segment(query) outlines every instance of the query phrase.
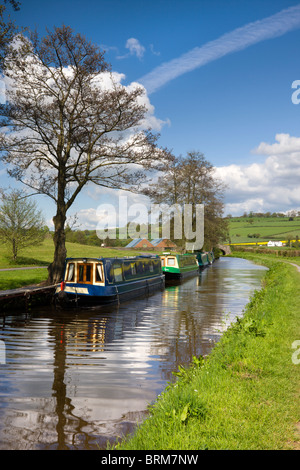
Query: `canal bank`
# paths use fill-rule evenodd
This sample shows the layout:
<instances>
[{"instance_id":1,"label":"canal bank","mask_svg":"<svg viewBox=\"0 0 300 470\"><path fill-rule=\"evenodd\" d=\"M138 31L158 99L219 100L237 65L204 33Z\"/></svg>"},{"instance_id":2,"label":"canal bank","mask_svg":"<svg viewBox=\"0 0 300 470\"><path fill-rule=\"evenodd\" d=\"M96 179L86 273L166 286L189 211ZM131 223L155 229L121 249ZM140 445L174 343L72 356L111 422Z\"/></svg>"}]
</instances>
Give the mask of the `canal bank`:
<instances>
[{"instance_id":1,"label":"canal bank","mask_svg":"<svg viewBox=\"0 0 300 470\"><path fill-rule=\"evenodd\" d=\"M163 450L237 449L262 450L299 449L300 442L298 433L300 417L299 402L300 362L299 344L300 338L299 316L300 306L300 275L293 266L257 255L241 254L235 253L235 255L266 265L269 269L265 276L262 289L255 292L247 306L243 317L236 320L227 330L207 358L195 358L190 368L179 368L177 381L169 385L150 409L150 415L138 428L132 438L124 439L116 448L120 450Z\"/></svg>"}]
</instances>

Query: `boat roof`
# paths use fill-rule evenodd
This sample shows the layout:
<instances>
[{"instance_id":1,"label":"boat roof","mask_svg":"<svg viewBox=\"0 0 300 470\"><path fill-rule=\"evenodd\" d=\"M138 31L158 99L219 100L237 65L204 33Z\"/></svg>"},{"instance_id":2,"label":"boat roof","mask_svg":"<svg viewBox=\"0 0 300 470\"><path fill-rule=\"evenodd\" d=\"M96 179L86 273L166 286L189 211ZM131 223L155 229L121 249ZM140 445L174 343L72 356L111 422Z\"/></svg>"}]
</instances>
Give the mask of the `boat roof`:
<instances>
[{"instance_id":1,"label":"boat roof","mask_svg":"<svg viewBox=\"0 0 300 470\"><path fill-rule=\"evenodd\" d=\"M66 258L66 262L71 261L85 260L88 261L88 260L101 261L112 260L112 261L116 260L121 261L130 261L144 259L155 259L160 258L159 255L155 254L140 254L142 255L133 256L113 257L88 257L90 256L84 257L72 257Z\"/></svg>"}]
</instances>

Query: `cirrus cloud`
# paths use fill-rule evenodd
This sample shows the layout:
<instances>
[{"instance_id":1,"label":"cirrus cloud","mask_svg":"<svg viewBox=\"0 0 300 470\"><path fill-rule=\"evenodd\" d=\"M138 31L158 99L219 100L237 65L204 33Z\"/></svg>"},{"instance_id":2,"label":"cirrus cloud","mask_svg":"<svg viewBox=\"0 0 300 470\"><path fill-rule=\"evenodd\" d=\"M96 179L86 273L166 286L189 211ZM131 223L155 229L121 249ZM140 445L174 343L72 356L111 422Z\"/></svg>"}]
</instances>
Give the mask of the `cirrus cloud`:
<instances>
[{"instance_id":1,"label":"cirrus cloud","mask_svg":"<svg viewBox=\"0 0 300 470\"><path fill-rule=\"evenodd\" d=\"M196 47L182 55L160 65L150 72L137 80L144 85L149 94L153 93L169 82L184 74L192 71L209 63L232 53L240 51L260 42L266 40L278 37L300 27L300 6L299 4L283 10L271 16L245 25L225 34L220 37L205 44L200 47Z\"/></svg>"}]
</instances>

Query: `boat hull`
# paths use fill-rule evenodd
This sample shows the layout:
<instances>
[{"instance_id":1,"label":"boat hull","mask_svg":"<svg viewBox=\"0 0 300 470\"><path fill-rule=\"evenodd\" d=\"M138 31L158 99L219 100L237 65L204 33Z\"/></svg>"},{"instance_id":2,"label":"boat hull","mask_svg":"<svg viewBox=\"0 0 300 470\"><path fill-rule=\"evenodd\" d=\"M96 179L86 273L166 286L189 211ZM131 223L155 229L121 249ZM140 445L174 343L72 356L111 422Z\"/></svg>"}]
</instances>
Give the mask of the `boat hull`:
<instances>
[{"instance_id":1,"label":"boat hull","mask_svg":"<svg viewBox=\"0 0 300 470\"><path fill-rule=\"evenodd\" d=\"M176 280L185 279L185 278L194 276L199 274L199 268L195 267L197 268L190 270L181 270L174 268L163 268L163 272L165 276L166 281L169 280Z\"/></svg>"},{"instance_id":2,"label":"boat hull","mask_svg":"<svg viewBox=\"0 0 300 470\"><path fill-rule=\"evenodd\" d=\"M60 290L56 295L56 305L65 308L89 306L97 306L115 304L136 298L141 296L153 294L155 292L164 289L165 283L164 275L161 275L150 278L135 281L122 284L117 284L110 286L90 286L77 284L77 286L65 284L64 290Z\"/></svg>"}]
</instances>

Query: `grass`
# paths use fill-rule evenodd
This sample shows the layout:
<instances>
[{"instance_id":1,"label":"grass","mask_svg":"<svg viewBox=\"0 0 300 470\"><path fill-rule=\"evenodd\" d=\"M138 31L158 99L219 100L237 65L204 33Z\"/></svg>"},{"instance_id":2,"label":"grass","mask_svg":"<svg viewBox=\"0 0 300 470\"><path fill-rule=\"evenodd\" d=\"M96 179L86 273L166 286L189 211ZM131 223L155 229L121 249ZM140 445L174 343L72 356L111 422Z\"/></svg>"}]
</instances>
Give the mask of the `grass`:
<instances>
[{"instance_id":1,"label":"grass","mask_svg":"<svg viewBox=\"0 0 300 470\"><path fill-rule=\"evenodd\" d=\"M265 242L271 240L279 240L296 239L297 235L300 239L300 218L296 217L292 221L287 217L282 218L274 217L258 217L248 218L240 217L238 218L233 218L229 219L229 230L231 243L245 243L249 242L258 243L263 241ZM259 238L249 238L247 234L260 234Z\"/></svg>"},{"instance_id":2,"label":"grass","mask_svg":"<svg viewBox=\"0 0 300 470\"><path fill-rule=\"evenodd\" d=\"M39 266L48 266L53 260L54 247L52 239L45 239L41 245L27 248L23 250L19 258L14 262L8 255L5 245L0 246L0 269ZM19 270L15 271L0 271L0 290L11 289L28 285L42 282L46 280L48 274L47 269L35 269L24 271ZM112 248L104 248L95 246L91 246L67 242L66 244L68 257L118 257L139 254L143 251L127 250L120 250Z\"/></svg>"},{"instance_id":3,"label":"grass","mask_svg":"<svg viewBox=\"0 0 300 470\"><path fill-rule=\"evenodd\" d=\"M0 290L7 290L41 283L47 279L47 273L48 275L47 269L43 268L44 269L37 269L26 271L20 271L22 270L14 271L10 271L0 272Z\"/></svg>"},{"instance_id":4,"label":"grass","mask_svg":"<svg viewBox=\"0 0 300 470\"><path fill-rule=\"evenodd\" d=\"M126 438L116 446L118 450L153 450L161 449L194 450L204 449L259 450L299 449L300 441L296 431L296 424L300 421L299 410L299 392L300 364L292 363L293 342L300 339L299 317L300 301L300 276L293 266L267 258L262 262L270 268L266 275L263 288L255 293L247 307L243 318L232 324L207 359L195 358L189 369L179 368L176 383L169 384L167 388L150 408L150 415L137 429L133 436ZM262 264L261 257L242 253L242 257L249 258Z\"/></svg>"}]
</instances>

